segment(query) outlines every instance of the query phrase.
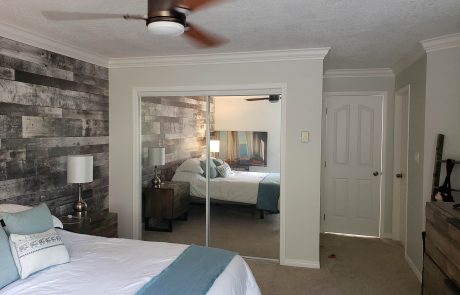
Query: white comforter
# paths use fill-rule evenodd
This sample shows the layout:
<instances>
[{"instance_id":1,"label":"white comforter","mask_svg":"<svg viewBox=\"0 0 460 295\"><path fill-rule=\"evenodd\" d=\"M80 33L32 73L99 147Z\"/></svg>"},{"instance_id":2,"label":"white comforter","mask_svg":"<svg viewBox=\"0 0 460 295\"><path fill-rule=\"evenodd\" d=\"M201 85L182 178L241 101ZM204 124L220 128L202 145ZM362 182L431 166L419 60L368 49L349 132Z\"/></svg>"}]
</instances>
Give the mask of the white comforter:
<instances>
[{"instance_id":1,"label":"white comforter","mask_svg":"<svg viewBox=\"0 0 460 295\"><path fill-rule=\"evenodd\" d=\"M39 272L24 280L17 281L0 290L0 294L5 295L33 294L37 295L72 294L84 295L95 294L134 294L153 277L157 275L178 257L187 246L186 245L154 242L150 242L122 239L112 239L76 234L58 229L64 243L68 249L71 257L71 262L66 264L53 267ZM216 280L208 293L214 295L239 295L243 294L258 295L260 292L250 269L243 259L239 256L235 256L225 270Z\"/></svg>"},{"instance_id":2,"label":"white comforter","mask_svg":"<svg viewBox=\"0 0 460 295\"><path fill-rule=\"evenodd\" d=\"M218 177L210 180L210 194L211 198L219 200L250 204L256 204L259 184L269 173L251 172L235 171L226 178ZM195 197L206 198L206 178L199 174L190 172L176 172L172 180L175 181L190 182L190 194Z\"/></svg>"}]
</instances>

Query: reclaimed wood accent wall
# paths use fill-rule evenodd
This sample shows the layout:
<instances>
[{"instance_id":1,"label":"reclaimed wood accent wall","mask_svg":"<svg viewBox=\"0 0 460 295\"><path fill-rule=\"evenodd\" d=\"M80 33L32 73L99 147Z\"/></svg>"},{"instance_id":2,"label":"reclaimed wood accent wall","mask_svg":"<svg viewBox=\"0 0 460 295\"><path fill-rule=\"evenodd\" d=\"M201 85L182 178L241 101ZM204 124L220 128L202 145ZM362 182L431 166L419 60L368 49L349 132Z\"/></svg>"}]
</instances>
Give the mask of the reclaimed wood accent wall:
<instances>
[{"instance_id":1,"label":"reclaimed wood accent wall","mask_svg":"<svg viewBox=\"0 0 460 295\"><path fill-rule=\"evenodd\" d=\"M108 69L1 37L0 38L0 203L13 203L27 205L34 205L45 201L55 215L67 214L72 211L72 206L77 196L77 186L66 183L66 167L67 155L90 154L94 155L94 182L83 185L83 194L91 209L100 210L108 207L108 92Z\"/></svg>"},{"instance_id":2,"label":"reclaimed wood accent wall","mask_svg":"<svg viewBox=\"0 0 460 295\"><path fill-rule=\"evenodd\" d=\"M154 167L150 166L148 162L148 147L165 146L166 161L166 165L159 168L162 180L171 180L177 167L187 159L195 157L201 157L205 152L206 128L206 97L201 96L182 97L144 97L141 99L142 129L142 158L143 170L142 174L144 187L151 183L154 175ZM213 131L214 121L214 103L211 101L211 128Z\"/></svg>"}]
</instances>

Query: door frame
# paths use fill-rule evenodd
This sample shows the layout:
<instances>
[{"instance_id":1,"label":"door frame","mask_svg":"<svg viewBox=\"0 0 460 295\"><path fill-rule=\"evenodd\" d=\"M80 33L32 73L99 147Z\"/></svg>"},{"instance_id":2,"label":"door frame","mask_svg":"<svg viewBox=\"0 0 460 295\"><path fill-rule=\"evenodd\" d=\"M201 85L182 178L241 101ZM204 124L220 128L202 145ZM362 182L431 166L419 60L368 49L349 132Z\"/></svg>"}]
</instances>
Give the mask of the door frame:
<instances>
[{"instance_id":1,"label":"door frame","mask_svg":"<svg viewBox=\"0 0 460 295\"><path fill-rule=\"evenodd\" d=\"M286 149L287 139L285 134L286 126L287 83L270 83L266 84L243 84L188 86L154 87L132 87L133 124L133 148L132 157L133 161L132 190L133 201L132 205L133 219L133 239L142 240L142 220L141 216L142 208L141 194L142 190L142 172L141 155L142 151L141 136L141 106L140 101L143 96L211 96L256 95L260 95L261 93L272 94L280 94L284 98L280 100L281 106L281 141L280 153L281 163L280 170L281 174L280 181L280 239L279 243L280 247L280 265L286 265L285 244L285 177Z\"/></svg>"},{"instance_id":2,"label":"door frame","mask_svg":"<svg viewBox=\"0 0 460 295\"><path fill-rule=\"evenodd\" d=\"M407 114L405 114L407 117L407 126L404 127L407 128L406 151L406 160L405 167L406 174L404 177L407 179L405 192L406 194L406 210L404 223L405 229L405 236L401 237L401 213L400 202L397 202L401 196L399 195L397 201L396 198L395 192L393 189L393 213L392 228L393 240L402 241L402 237L404 240L405 252L407 248L407 207L408 195L409 157L409 149L410 127L410 107L411 91L410 84L409 84L395 91L395 115L397 106L402 106L403 102L402 99L407 96ZM392 178L397 173L400 171L396 171L395 165L393 165L393 173ZM401 104L396 103L398 99L401 99ZM396 155L394 153L394 163L396 159ZM395 145L392 149L395 150Z\"/></svg>"},{"instance_id":3,"label":"door frame","mask_svg":"<svg viewBox=\"0 0 460 295\"><path fill-rule=\"evenodd\" d=\"M320 232L325 233L325 224L324 220L325 208L325 197L326 199L325 190L325 160L327 149L326 139L327 125L327 97L332 96L378 96L382 98L382 122L381 155L381 176L379 204L380 208L379 213L379 237L383 237L383 226L385 218L385 213L384 206L386 198L386 188L385 184L386 180L386 165L388 154L388 150L386 147L385 143L387 139L387 126L386 126L388 118L388 95L386 91L343 91L338 92L323 92L323 100L322 125L321 144L322 148L321 157L321 187L320 200L321 198L320 206L321 210L320 227Z\"/></svg>"}]
</instances>

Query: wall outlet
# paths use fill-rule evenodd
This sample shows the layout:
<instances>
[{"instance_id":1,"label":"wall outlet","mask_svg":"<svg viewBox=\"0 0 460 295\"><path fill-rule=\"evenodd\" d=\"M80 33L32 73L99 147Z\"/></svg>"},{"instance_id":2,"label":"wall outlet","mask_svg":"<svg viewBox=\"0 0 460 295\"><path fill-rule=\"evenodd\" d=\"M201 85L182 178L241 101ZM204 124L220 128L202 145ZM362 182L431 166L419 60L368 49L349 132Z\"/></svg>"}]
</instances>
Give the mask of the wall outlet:
<instances>
[{"instance_id":1,"label":"wall outlet","mask_svg":"<svg viewBox=\"0 0 460 295\"><path fill-rule=\"evenodd\" d=\"M304 143L308 143L309 141L309 132L307 131L301 131L301 142Z\"/></svg>"}]
</instances>

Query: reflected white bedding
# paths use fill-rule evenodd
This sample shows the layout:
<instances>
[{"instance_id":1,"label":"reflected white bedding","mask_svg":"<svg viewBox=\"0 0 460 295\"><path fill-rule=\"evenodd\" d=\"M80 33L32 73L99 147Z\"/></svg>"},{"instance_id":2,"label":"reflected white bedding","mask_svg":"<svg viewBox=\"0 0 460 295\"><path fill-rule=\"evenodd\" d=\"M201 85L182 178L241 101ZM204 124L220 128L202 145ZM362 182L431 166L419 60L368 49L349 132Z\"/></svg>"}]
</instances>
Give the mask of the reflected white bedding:
<instances>
[{"instance_id":1,"label":"reflected white bedding","mask_svg":"<svg viewBox=\"0 0 460 295\"><path fill-rule=\"evenodd\" d=\"M76 234L61 230L58 230L64 243L68 249L71 257L71 262L66 264L50 268L37 273L26 279L14 282L0 291L1 295L36 294L50 295L59 294L124 294L134 294L153 277L157 275L178 257L187 246L186 245L154 242L150 242L122 239L112 239ZM243 259L236 255L221 275L216 280L208 293L212 295L258 295L260 292L251 271Z\"/></svg>"},{"instance_id":2,"label":"reflected white bedding","mask_svg":"<svg viewBox=\"0 0 460 295\"><path fill-rule=\"evenodd\" d=\"M228 201L249 204L256 204L259 184L269 173L237 171L235 171L226 178L218 177L210 180L210 194L211 198L224 201ZM206 194L206 178L199 174L190 172L176 172L172 180L175 181L190 182L190 194L196 197L205 198Z\"/></svg>"}]
</instances>

